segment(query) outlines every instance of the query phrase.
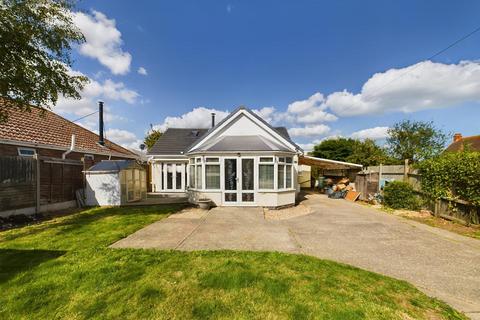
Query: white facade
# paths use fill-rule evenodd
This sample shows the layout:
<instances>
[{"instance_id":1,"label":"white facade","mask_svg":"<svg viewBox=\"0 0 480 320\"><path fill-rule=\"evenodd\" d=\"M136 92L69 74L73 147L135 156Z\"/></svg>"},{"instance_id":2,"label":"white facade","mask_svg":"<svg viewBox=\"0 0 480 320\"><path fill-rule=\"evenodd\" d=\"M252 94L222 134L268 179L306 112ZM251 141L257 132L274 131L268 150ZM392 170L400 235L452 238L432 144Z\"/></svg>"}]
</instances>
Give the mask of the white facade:
<instances>
[{"instance_id":1,"label":"white facade","mask_svg":"<svg viewBox=\"0 0 480 320\"><path fill-rule=\"evenodd\" d=\"M208 199L218 206L256 206L277 207L290 205L294 204L298 187L297 182L298 156L300 152L294 144L246 109L239 109L225 120L194 143L184 154L167 156L152 156L150 160L152 177L152 191L162 193L185 193L193 204L202 199ZM239 141L251 141L255 142L250 151L248 145L240 144L236 150L235 139ZM232 145L221 141L226 137L231 137ZM217 150L222 147L226 149ZM246 139L236 137L246 137Z\"/></svg>"}]
</instances>

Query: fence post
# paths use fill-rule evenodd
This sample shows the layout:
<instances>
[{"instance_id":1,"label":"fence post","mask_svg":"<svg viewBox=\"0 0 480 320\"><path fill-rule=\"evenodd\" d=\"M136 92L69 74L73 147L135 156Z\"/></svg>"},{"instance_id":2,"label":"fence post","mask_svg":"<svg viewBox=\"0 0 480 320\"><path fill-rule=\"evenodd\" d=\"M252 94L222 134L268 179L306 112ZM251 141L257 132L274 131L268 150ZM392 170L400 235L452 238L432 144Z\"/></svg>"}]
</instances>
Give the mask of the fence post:
<instances>
[{"instance_id":1,"label":"fence post","mask_svg":"<svg viewBox=\"0 0 480 320\"><path fill-rule=\"evenodd\" d=\"M381 190L381 184L383 169L383 165L384 164L380 163L379 168L378 188L378 192L382 191Z\"/></svg>"},{"instance_id":2,"label":"fence post","mask_svg":"<svg viewBox=\"0 0 480 320\"><path fill-rule=\"evenodd\" d=\"M35 210L36 214L40 213L40 169L40 159L38 153L37 153L32 157L34 157L36 166L36 176L35 174L36 180L36 208Z\"/></svg>"},{"instance_id":3,"label":"fence post","mask_svg":"<svg viewBox=\"0 0 480 320\"><path fill-rule=\"evenodd\" d=\"M404 168L404 182L408 182L409 178L408 180L409 168L409 160L407 159L405 159Z\"/></svg>"}]
</instances>

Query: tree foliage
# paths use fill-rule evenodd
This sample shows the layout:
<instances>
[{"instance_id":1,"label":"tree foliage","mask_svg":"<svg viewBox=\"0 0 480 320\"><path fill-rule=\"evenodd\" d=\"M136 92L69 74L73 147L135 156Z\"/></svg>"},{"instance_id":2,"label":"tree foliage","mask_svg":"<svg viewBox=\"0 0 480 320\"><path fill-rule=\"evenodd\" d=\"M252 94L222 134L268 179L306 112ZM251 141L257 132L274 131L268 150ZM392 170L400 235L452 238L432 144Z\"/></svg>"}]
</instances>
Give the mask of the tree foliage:
<instances>
[{"instance_id":1,"label":"tree foliage","mask_svg":"<svg viewBox=\"0 0 480 320\"><path fill-rule=\"evenodd\" d=\"M0 121L6 121L9 108L18 108L24 111L30 111L30 105L41 107L48 107L56 104L58 97L62 96L79 99L80 91L88 80L85 76L72 73L70 68L72 64L70 53L72 44L79 44L84 41L84 37L78 28L73 23L71 11L73 7L73 2L66 0L1 0L0 5L0 97L6 98L0 108Z\"/></svg>"},{"instance_id":2,"label":"tree foliage","mask_svg":"<svg viewBox=\"0 0 480 320\"><path fill-rule=\"evenodd\" d=\"M403 209L416 210L420 209L420 201L411 185L405 182L399 181L392 181L385 186L384 191L384 201L385 205L391 208L396 209Z\"/></svg>"},{"instance_id":3,"label":"tree foliage","mask_svg":"<svg viewBox=\"0 0 480 320\"><path fill-rule=\"evenodd\" d=\"M407 159L412 162L416 162L434 157L442 152L445 146L447 139L447 135L441 130L435 127L433 122L413 121L405 120L395 124L393 127L388 130L387 144L388 146L390 155L399 160L403 160Z\"/></svg>"},{"instance_id":4,"label":"tree foliage","mask_svg":"<svg viewBox=\"0 0 480 320\"><path fill-rule=\"evenodd\" d=\"M421 181L422 191L435 199L441 198L460 199L470 202L480 207L480 152L466 152L446 152L434 158L423 161L417 165L421 171L422 177Z\"/></svg>"},{"instance_id":5,"label":"tree foliage","mask_svg":"<svg viewBox=\"0 0 480 320\"><path fill-rule=\"evenodd\" d=\"M331 139L322 141L321 143L315 146L311 154L316 157L334 160L350 162L364 165L365 166L370 166L382 164L392 164L397 162L388 155L385 149L377 145L373 140L369 139L362 141L349 138L339 138L337 139Z\"/></svg>"},{"instance_id":6,"label":"tree foliage","mask_svg":"<svg viewBox=\"0 0 480 320\"><path fill-rule=\"evenodd\" d=\"M144 143L147 148L147 150L150 150L159 138L162 136L163 132L159 131L161 130L151 129L145 137L144 139Z\"/></svg>"}]
</instances>

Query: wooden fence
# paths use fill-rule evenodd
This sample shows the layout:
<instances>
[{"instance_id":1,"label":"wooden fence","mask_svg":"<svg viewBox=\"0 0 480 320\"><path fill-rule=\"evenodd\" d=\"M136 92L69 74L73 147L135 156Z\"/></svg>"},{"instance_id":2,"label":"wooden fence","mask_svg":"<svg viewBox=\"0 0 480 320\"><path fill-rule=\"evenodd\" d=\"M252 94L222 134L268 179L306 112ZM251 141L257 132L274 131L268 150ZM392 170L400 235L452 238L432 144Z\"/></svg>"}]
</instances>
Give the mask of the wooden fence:
<instances>
[{"instance_id":1,"label":"wooden fence","mask_svg":"<svg viewBox=\"0 0 480 320\"><path fill-rule=\"evenodd\" d=\"M357 175L355 182L355 186L360 195L360 200L367 200L368 196L380 192L382 182L395 180L396 181L405 181L412 185L417 193L422 199L426 208L432 211L436 216L463 223L472 224L480 224L480 208L472 205L469 202L457 199L447 199L445 198L433 200L421 189L421 183L422 175L418 170L414 170L409 167L408 162L404 165L376 166L368 167Z\"/></svg>"},{"instance_id":2,"label":"wooden fence","mask_svg":"<svg viewBox=\"0 0 480 320\"><path fill-rule=\"evenodd\" d=\"M84 187L83 172L84 166L83 162L75 160L66 160L42 157L38 158L14 157L0 157L0 212L20 209L25 208L36 207L37 213L41 205L53 204L75 200L75 191Z\"/></svg>"}]
</instances>

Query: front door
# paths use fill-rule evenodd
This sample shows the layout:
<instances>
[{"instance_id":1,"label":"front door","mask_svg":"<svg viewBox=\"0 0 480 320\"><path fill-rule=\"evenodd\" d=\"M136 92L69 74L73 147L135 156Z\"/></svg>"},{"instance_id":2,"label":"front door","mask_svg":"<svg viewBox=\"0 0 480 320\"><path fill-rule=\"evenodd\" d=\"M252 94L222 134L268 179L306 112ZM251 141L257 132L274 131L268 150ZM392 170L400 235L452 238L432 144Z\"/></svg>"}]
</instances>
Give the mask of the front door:
<instances>
[{"instance_id":1,"label":"front door","mask_svg":"<svg viewBox=\"0 0 480 320\"><path fill-rule=\"evenodd\" d=\"M255 203L254 183L254 158L224 158L224 204L229 205L238 205L242 204L245 205L250 204L250 205Z\"/></svg>"}]
</instances>

